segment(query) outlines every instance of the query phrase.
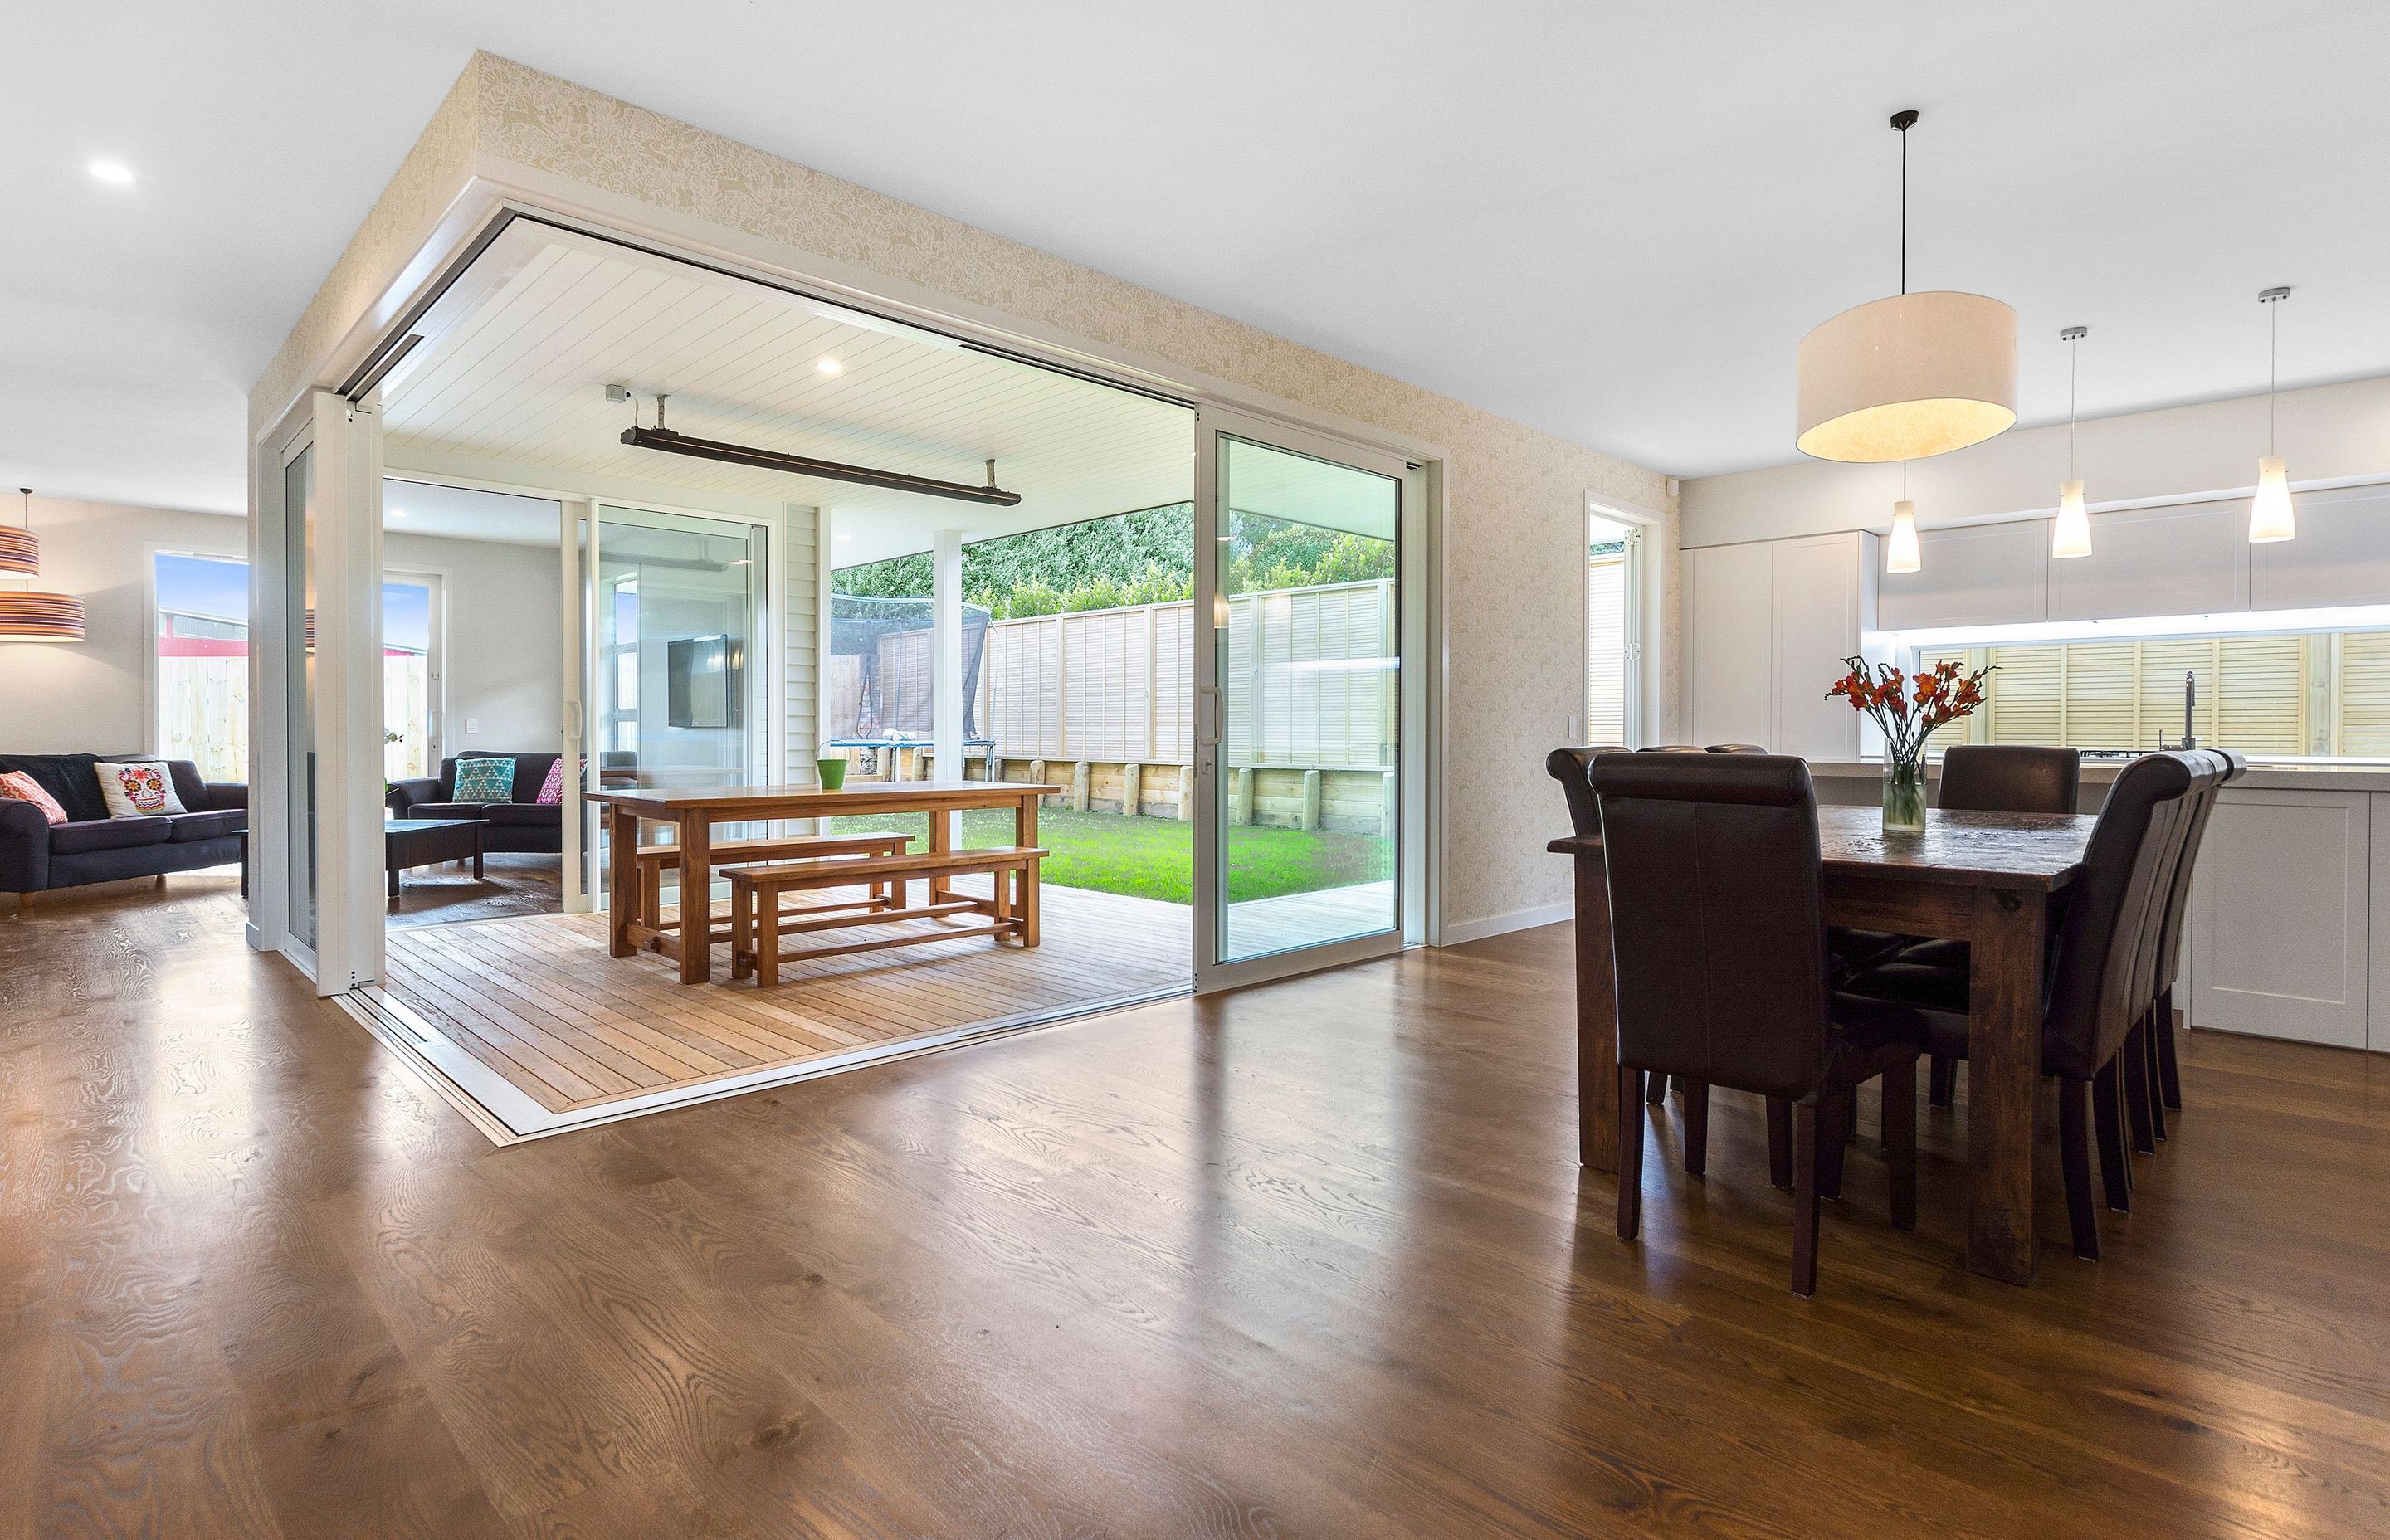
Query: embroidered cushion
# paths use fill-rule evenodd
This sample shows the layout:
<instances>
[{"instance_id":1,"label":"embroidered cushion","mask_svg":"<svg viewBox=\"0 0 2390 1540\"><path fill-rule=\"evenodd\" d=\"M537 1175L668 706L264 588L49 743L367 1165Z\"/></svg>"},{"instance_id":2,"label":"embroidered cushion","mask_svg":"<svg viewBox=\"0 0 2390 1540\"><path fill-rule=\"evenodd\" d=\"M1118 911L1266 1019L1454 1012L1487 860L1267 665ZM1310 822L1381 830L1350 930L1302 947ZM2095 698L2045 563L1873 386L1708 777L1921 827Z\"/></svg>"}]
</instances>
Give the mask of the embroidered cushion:
<instances>
[{"instance_id":1,"label":"embroidered cushion","mask_svg":"<svg viewBox=\"0 0 2390 1540\"><path fill-rule=\"evenodd\" d=\"M516 760L511 756L459 758L456 763L455 782L452 801L461 803L505 803L513 802Z\"/></svg>"},{"instance_id":2,"label":"embroidered cushion","mask_svg":"<svg viewBox=\"0 0 2390 1540\"><path fill-rule=\"evenodd\" d=\"M142 817L184 814L186 810L176 793L169 765L163 761L116 762L97 761L94 767L109 818Z\"/></svg>"},{"instance_id":3,"label":"embroidered cushion","mask_svg":"<svg viewBox=\"0 0 2390 1540\"><path fill-rule=\"evenodd\" d=\"M562 779L561 758L551 763L535 801L535 804L561 804Z\"/></svg>"},{"instance_id":4,"label":"embroidered cushion","mask_svg":"<svg viewBox=\"0 0 2390 1540\"><path fill-rule=\"evenodd\" d=\"M62 804L30 776L22 772L9 772L0 775L0 799L28 802L41 808L47 825L59 825L70 821Z\"/></svg>"}]
</instances>

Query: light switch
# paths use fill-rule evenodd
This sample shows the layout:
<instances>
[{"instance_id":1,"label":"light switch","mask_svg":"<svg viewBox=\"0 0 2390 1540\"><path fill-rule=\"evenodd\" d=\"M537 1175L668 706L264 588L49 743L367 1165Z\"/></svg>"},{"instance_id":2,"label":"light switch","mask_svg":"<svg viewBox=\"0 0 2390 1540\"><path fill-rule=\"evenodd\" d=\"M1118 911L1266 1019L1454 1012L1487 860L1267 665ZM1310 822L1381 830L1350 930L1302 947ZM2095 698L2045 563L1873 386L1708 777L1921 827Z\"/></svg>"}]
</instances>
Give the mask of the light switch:
<instances>
[{"instance_id":1,"label":"light switch","mask_svg":"<svg viewBox=\"0 0 2390 1540\"><path fill-rule=\"evenodd\" d=\"M467 735L478 735L479 729L478 718L468 716L464 719L464 730Z\"/></svg>"}]
</instances>

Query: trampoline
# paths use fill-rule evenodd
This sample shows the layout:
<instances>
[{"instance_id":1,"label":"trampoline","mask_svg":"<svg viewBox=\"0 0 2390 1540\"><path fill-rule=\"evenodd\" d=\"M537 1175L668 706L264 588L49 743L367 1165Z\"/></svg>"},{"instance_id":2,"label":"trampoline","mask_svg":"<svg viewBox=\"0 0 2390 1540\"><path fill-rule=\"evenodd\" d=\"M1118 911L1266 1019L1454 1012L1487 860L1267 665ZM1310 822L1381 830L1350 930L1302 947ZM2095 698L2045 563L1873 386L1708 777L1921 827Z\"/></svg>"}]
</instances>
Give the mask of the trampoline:
<instances>
[{"instance_id":1,"label":"trampoline","mask_svg":"<svg viewBox=\"0 0 2390 1540\"><path fill-rule=\"evenodd\" d=\"M833 734L823 742L825 750L859 749L871 752L929 747L933 736L934 602L927 597L887 597L833 594L824 720ZM996 744L979 732L976 713L989 610L968 602L962 606L964 762L976 751L993 770Z\"/></svg>"}]
</instances>

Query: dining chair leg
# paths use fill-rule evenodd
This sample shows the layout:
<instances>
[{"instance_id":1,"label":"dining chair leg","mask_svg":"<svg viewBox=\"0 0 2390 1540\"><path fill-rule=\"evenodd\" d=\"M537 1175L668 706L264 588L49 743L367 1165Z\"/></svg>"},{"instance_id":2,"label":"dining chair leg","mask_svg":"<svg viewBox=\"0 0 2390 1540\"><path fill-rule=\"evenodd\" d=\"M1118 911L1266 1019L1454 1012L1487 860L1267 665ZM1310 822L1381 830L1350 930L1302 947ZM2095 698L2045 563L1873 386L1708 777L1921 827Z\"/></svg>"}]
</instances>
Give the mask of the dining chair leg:
<instances>
[{"instance_id":1,"label":"dining chair leg","mask_svg":"<svg viewBox=\"0 0 2390 1540\"><path fill-rule=\"evenodd\" d=\"M2062 1168L2075 1255L2096 1261L2100 1256L2098 1225L2091 1186L2089 1142L2090 1084L2086 1082L2061 1077L2058 1081Z\"/></svg>"},{"instance_id":2,"label":"dining chair leg","mask_svg":"<svg viewBox=\"0 0 2390 1540\"><path fill-rule=\"evenodd\" d=\"M1654 1072L1649 1077L1648 1085L1643 1097L1647 1105L1664 1105L1667 1096L1669 1078L1666 1074Z\"/></svg>"},{"instance_id":3,"label":"dining chair leg","mask_svg":"<svg viewBox=\"0 0 2390 1540\"><path fill-rule=\"evenodd\" d=\"M1889 1166L1890 1201L1893 1227L1905 1231L1916 1228L1916 1062L1912 1060L1886 1071L1882 1077L1882 1136Z\"/></svg>"},{"instance_id":4,"label":"dining chair leg","mask_svg":"<svg viewBox=\"0 0 2390 1540\"><path fill-rule=\"evenodd\" d=\"M1685 1168L1689 1174L1703 1175L1705 1170L1710 1086L1704 1081L1680 1078L1679 1084L1683 1103L1683 1141Z\"/></svg>"},{"instance_id":5,"label":"dining chair leg","mask_svg":"<svg viewBox=\"0 0 2390 1540\"><path fill-rule=\"evenodd\" d=\"M1793 1113L1792 1101L1784 1097L1771 1097L1766 1098L1771 1186L1790 1190L1794 1185Z\"/></svg>"},{"instance_id":6,"label":"dining chair leg","mask_svg":"<svg viewBox=\"0 0 2390 1540\"><path fill-rule=\"evenodd\" d=\"M1620 1118L1616 1156L1617 1176L1616 1231L1619 1239L1632 1241L1638 1234L1644 1132L1644 1121L1640 1116ZM1619 1069L1619 1106L1632 1108L1645 1090L1643 1072L1623 1065Z\"/></svg>"},{"instance_id":7,"label":"dining chair leg","mask_svg":"<svg viewBox=\"0 0 2390 1540\"><path fill-rule=\"evenodd\" d=\"M2121 1110L2118 1066L2114 1059L2101 1067L2091 1084L2091 1111L2107 1205L2114 1212L2130 1212L2130 1183Z\"/></svg>"},{"instance_id":8,"label":"dining chair leg","mask_svg":"<svg viewBox=\"0 0 2390 1540\"><path fill-rule=\"evenodd\" d=\"M1845 1092L1822 1103L1819 1123L1824 1136L1817 1179L1819 1195L1824 1199L1837 1200L1842 1198L1849 1125L1855 1121L1856 1108L1854 1093Z\"/></svg>"},{"instance_id":9,"label":"dining chair leg","mask_svg":"<svg viewBox=\"0 0 2390 1540\"><path fill-rule=\"evenodd\" d=\"M2161 1088L2161 1075L2158 1059L2157 1014L2154 1005L2141 1025L2145 1095L2152 1132L2156 1140L2163 1141L2168 1137Z\"/></svg>"},{"instance_id":10,"label":"dining chair leg","mask_svg":"<svg viewBox=\"0 0 2390 1540\"><path fill-rule=\"evenodd\" d=\"M1828 1149L1839 1149L1839 1140L1830 1122L1822 1117L1820 1104L1804 1101L1794 1107L1795 1138L1794 1219L1791 1288L1793 1294L1805 1298L1815 1293L1819 1233L1820 1166Z\"/></svg>"},{"instance_id":11,"label":"dining chair leg","mask_svg":"<svg viewBox=\"0 0 2390 1540\"><path fill-rule=\"evenodd\" d=\"M1955 1056L1944 1054L1931 1055L1929 1076L1929 1102L1933 1107L1948 1108L1955 1106L1955 1090L1958 1061Z\"/></svg>"},{"instance_id":12,"label":"dining chair leg","mask_svg":"<svg viewBox=\"0 0 2390 1540\"><path fill-rule=\"evenodd\" d=\"M2133 1149L2140 1154L2155 1154L2155 1141L2150 1108L2151 1090L2143 1025L2138 1024L2128 1030L2119 1053L2121 1085Z\"/></svg>"},{"instance_id":13,"label":"dining chair leg","mask_svg":"<svg viewBox=\"0 0 2390 1540\"><path fill-rule=\"evenodd\" d=\"M2179 1084L2172 990L2170 986L2159 995L2156 1013L2157 1028L2155 1036L2162 1102L2167 1109L2179 1111L2183 1106Z\"/></svg>"}]
</instances>

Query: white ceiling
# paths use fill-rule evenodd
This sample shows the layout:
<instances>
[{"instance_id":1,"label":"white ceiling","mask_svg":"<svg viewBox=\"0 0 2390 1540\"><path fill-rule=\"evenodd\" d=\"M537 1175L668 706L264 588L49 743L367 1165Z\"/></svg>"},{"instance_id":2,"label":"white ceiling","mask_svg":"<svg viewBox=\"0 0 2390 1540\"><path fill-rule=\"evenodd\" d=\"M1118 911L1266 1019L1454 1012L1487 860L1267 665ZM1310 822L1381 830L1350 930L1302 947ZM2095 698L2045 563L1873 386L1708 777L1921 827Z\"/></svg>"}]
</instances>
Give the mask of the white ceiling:
<instances>
[{"instance_id":1,"label":"white ceiling","mask_svg":"<svg viewBox=\"0 0 2390 1540\"><path fill-rule=\"evenodd\" d=\"M14 6L0 160L0 481L79 496L232 511L243 505L242 397L473 48L487 48L1661 469L1692 475L1792 459L1791 355L1809 325L1893 288L1894 108L1916 105L1913 281L1998 294L2021 311L2025 421L2064 412L2063 325L2091 326L2082 356L2087 415L2248 393L2265 379L2259 287L2296 286L2282 319L2285 383L2390 374L2390 214L2382 147L2390 142L2390 8L2369 0L2257 7L2215 0L2030 1L1943 7L1899 0L1722 0L1705 6L1213 1L1193 22L1183 7L930 0L900 6L597 0L418 0L404 6L230 0L220 6ZM100 155L132 166L134 186L103 186L84 171Z\"/></svg>"}]
</instances>

